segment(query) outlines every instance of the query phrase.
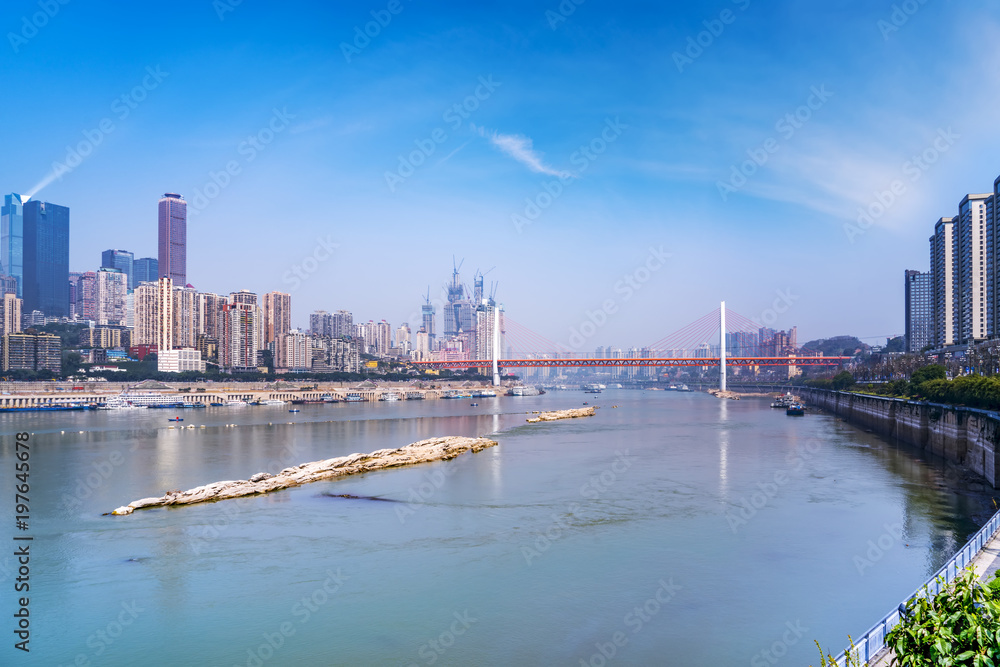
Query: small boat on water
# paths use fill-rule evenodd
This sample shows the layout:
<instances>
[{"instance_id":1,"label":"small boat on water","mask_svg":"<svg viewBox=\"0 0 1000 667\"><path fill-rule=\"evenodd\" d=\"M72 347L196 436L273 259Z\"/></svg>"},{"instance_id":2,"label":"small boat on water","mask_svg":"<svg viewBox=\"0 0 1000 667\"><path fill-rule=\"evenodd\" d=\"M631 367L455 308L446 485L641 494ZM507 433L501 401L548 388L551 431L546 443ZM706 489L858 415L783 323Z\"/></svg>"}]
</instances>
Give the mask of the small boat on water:
<instances>
[{"instance_id":1,"label":"small boat on water","mask_svg":"<svg viewBox=\"0 0 1000 667\"><path fill-rule=\"evenodd\" d=\"M805 408L801 404L795 403L791 403L786 409L786 416L804 416L805 412Z\"/></svg>"},{"instance_id":2,"label":"small boat on water","mask_svg":"<svg viewBox=\"0 0 1000 667\"><path fill-rule=\"evenodd\" d=\"M480 390L472 392L471 396L474 398L493 398L497 397L497 393L492 390Z\"/></svg>"},{"instance_id":3,"label":"small boat on water","mask_svg":"<svg viewBox=\"0 0 1000 667\"><path fill-rule=\"evenodd\" d=\"M173 418L169 418L168 421L173 422L180 422L184 421L184 419L179 417L175 417Z\"/></svg>"},{"instance_id":4,"label":"small boat on water","mask_svg":"<svg viewBox=\"0 0 1000 667\"><path fill-rule=\"evenodd\" d=\"M298 409L289 409L289 412L292 413L297 413L301 411Z\"/></svg>"},{"instance_id":5,"label":"small boat on water","mask_svg":"<svg viewBox=\"0 0 1000 667\"><path fill-rule=\"evenodd\" d=\"M219 402L213 402L209 404L212 407L222 407L226 404Z\"/></svg>"},{"instance_id":6,"label":"small boat on water","mask_svg":"<svg viewBox=\"0 0 1000 667\"><path fill-rule=\"evenodd\" d=\"M469 405L472 407L477 407L480 405L476 402L474 402Z\"/></svg>"}]
</instances>

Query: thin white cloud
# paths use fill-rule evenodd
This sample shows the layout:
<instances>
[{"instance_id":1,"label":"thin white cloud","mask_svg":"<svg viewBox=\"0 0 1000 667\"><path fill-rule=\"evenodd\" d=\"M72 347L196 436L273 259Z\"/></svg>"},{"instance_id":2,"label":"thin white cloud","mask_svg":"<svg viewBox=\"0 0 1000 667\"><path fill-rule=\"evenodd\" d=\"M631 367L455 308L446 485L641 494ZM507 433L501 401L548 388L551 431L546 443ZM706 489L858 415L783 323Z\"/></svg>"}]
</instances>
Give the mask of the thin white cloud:
<instances>
[{"instance_id":1,"label":"thin white cloud","mask_svg":"<svg viewBox=\"0 0 1000 667\"><path fill-rule=\"evenodd\" d=\"M534 150L532 141L528 136L504 134L494 131L488 131L484 128L472 125L473 129L481 136L487 139L496 148L510 157L528 167L531 171L559 177L573 177L571 173L546 165L543 161L541 155Z\"/></svg>"}]
</instances>

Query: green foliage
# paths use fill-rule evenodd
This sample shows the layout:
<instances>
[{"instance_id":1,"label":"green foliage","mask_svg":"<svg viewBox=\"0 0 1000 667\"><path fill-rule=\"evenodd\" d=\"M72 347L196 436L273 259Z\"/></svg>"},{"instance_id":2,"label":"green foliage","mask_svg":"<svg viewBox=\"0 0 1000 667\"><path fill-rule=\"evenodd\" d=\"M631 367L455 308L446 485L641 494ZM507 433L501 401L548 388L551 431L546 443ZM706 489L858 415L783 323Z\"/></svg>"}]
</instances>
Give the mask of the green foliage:
<instances>
[{"instance_id":1,"label":"green foliage","mask_svg":"<svg viewBox=\"0 0 1000 667\"><path fill-rule=\"evenodd\" d=\"M845 652L845 660L844 667L865 667L855 656L855 646L852 638L848 636L850 645L850 649ZM833 655L824 652L818 641L814 641L821 656L820 667L838 667L836 659Z\"/></svg>"},{"instance_id":2,"label":"green foliage","mask_svg":"<svg viewBox=\"0 0 1000 667\"><path fill-rule=\"evenodd\" d=\"M905 352L905 339L902 335L888 340L886 345L883 349L883 352L891 353L896 352Z\"/></svg>"},{"instance_id":3,"label":"green foliage","mask_svg":"<svg viewBox=\"0 0 1000 667\"><path fill-rule=\"evenodd\" d=\"M52 334L60 337L62 348L77 348L82 346L81 334L89 328L89 325L76 323L49 323L36 328L38 331Z\"/></svg>"},{"instance_id":4,"label":"green foliage","mask_svg":"<svg viewBox=\"0 0 1000 667\"><path fill-rule=\"evenodd\" d=\"M79 370L82 365L82 357L79 353L73 352L69 352L64 349L62 356L61 368L62 376L65 377L75 374Z\"/></svg>"},{"instance_id":5,"label":"green foliage","mask_svg":"<svg viewBox=\"0 0 1000 667\"><path fill-rule=\"evenodd\" d=\"M831 388L835 390L844 390L850 388L855 384L855 380L852 374L847 371L842 371L833 377L831 381Z\"/></svg>"},{"instance_id":6,"label":"green foliage","mask_svg":"<svg viewBox=\"0 0 1000 667\"><path fill-rule=\"evenodd\" d=\"M929 667L963 665L995 667L1000 659L1000 603L994 599L992 592L978 582L974 571L970 566L935 596L918 597L909 601L900 622L886 637L886 642L895 652L895 665L902 667Z\"/></svg>"},{"instance_id":7,"label":"green foliage","mask_svg":"<svg viewBox=\"0 0 1000 667\"><path fill-rule=\"evenodd\" d=\"M944 366L936 364L931 364L918 369L911 374L910 380L915 386L927 381L946 378L946 370Z\"/></svg>"},{"instance_id":8,"label":"green foliage","mask_svg":"<svg viewBox=\"0 0 1000 667\"><path fill-rule=\"evenodd\" d=\"M854 336L837 336L832 338L810 341L801 346L803 349L812 350L823 352L824 356L853 356L857 348L866 351L871 347Z\"/></svg>"},{"instance_id":9,"label":"green foliage","mask_svg":"<svg viewBox=\"0 0 1000 667\"><path fill-rule=\"evenodd\" d=\"M933 379L920 383L913 388L914 394L928 401L961 405L989 409L997 409L1000 405L1000 377L986 377L977 375L961 376L951 381L944 379Z\"/></svg>"}]
</instances>

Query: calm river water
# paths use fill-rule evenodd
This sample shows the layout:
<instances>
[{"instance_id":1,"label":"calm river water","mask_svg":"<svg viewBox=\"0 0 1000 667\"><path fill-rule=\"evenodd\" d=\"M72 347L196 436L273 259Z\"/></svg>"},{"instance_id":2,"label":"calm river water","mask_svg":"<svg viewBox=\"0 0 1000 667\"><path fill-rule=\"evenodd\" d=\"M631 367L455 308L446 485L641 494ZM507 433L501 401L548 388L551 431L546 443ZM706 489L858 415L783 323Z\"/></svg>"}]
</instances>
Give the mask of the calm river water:
<instances>
[{"instance_id":1,"label":"calm river water","mask_svg":"<svg viewBox=\"0 0 1000 667\"><path fill-rule=\"evenodd\" d=\"M169 430L166 410L0 415L0 495L13 542L14 432L31 431L31 654L13 650L15 557L11 546L0 551L4 632L0 663L34 665L533 665L818 665L814 638L833 651L842 648L848 633L859 635L923 581L976 530L985 502L944 488L941 469L824 414L790 419L761 400L721 401L701 393L614 391L599 396L559 391L538 397L439 401L304 406L294 415L285 406L183 410L184 423L208 428ZM344 454L401 446L433 435L495 435L501 446L455 460L313 484L244 501L142 511L121 519L100 515L135 499ZM578 407L587 399L602 407L595 418L526 425L524 411ZM384 499L340 498L335 493Z\"/></svg>"}]
</instances>

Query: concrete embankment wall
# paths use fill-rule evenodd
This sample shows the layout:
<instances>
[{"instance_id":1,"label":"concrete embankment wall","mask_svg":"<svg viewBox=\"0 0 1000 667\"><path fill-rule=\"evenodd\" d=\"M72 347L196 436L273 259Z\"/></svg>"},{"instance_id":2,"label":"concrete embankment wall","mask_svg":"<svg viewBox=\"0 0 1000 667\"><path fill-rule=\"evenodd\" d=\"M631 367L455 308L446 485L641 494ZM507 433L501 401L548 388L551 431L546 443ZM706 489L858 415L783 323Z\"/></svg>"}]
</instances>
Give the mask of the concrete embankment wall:
<instances>
[{"instance_id":1,"label":"concrete embankment wall","mask_svg":"<svg viewBox=\"0 0 1000 667\"><path fill-rule=\"evenodd\" d=\"M1000 442L1000 414L983 410L843 392L801 388L796 391L809 403L842 417L851 424L873 431L895 442L901 442L929 452L974 473L996 488L1000 485L1000 459L997 455L998 442Z\"/></svg>"}]
</instances>

